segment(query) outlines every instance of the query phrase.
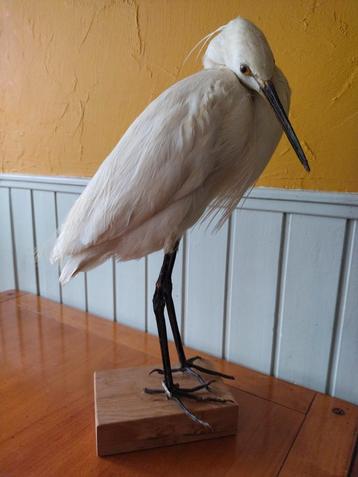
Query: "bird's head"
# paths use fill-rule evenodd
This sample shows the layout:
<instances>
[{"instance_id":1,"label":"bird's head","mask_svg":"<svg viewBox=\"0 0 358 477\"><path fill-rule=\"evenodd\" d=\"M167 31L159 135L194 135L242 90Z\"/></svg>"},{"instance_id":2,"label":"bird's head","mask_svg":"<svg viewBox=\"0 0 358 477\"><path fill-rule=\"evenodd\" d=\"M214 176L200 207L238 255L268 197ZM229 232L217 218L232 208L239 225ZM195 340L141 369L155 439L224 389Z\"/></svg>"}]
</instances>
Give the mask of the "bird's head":
<instances>
[{"instance_id":1,"label":"bird's head","mask_svg":"<svg viewBox=\"0 0 358 477\"><path fill-rule=\"evenodd\" d=\"M272 81L276 68L273 53L263 33L252 23L245 19L238 17L216 31L220 31L210 42L203 59L204 68L216 68L225 67L231 69L242 84L250 90L266 98L273 109L301 163L306 171L310 170L307 159L289 120Z\"/></svg>"}]
</instances>

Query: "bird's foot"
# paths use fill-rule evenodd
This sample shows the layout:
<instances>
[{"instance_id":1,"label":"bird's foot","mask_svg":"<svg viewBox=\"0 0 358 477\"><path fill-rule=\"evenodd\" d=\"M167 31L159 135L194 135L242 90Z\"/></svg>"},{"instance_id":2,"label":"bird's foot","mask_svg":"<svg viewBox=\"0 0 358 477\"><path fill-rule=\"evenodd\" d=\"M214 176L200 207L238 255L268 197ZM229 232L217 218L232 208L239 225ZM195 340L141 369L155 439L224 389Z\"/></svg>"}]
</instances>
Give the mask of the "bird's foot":
<instances>
[{"instance_id":1,"label":"bird's foot","mask_svg":"<svg viewBox=\"0 0 358 477\"><path fill-rule=\"evenodd\" d=\"M214 376L218 376L227 379L235 379L234 376L228 375L224 373L219 372L212 369L203 367L195 364L195 360L202 359L199 355L186 360L184 364L177 368L172 368L172 373L178 372L182 372L186 374L190 374L194 376L199 382L203 384L206 382L199 372L207 374ZM154 368L150 373L151 374L153 373L164 374L162 369L158 368Z\"/></svg>"},{"instance_id":2,"label":"bird's foot","mask_svg":"<svg viewBox=\"0 0 358 477\"><path fill-rule=\"evenodd\" d=\"M183 402L183 398L191 399L200 402L217 402L221 403L232 402L232 401L218 397L206 396L194 394L198 391L205 389L208 391L210 386L214 381L213 380L191 388L180 388L179 384L174 384L170 387L167 386L163 380L162 385L162 389L143 388L147 394L165 394L168 399L173 399L185 413L189 417L195 422L211 430L212 428L210 424L196 416Z\"/></svg>"},{"instance_id":3,"label":"bird's foot","mask_svg":"<svg viewBox=\"0 0 358 477\"><path fill-rule=\"evenodd\" d=\"M188 368L193 371L193 368L198 371L209 375L222 377L222 378L234 380L234 376L230 375L208 368L195 364L195 361L203 359L199 356L195 356L186 360L186 362L184 368Z\"/></svg>"}]
</instances>

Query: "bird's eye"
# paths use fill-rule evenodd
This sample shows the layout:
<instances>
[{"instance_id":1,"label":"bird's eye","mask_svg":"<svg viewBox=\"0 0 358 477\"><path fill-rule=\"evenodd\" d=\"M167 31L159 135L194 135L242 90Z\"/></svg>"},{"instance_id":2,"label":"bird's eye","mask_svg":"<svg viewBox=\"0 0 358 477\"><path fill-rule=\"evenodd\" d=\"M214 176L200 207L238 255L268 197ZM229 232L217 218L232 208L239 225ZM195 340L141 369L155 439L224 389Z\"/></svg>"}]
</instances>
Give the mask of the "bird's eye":
<instances>
[{"instance_id":1,"label":"bird's eye","mask_svg":"<svg viewBox=\"0 0 358 477\"><path fill-rule=\"evenodd\" d=\"M250 69L247 65L243 64L241 64L240 67L240 72L245 75L247 76L251 76L251 74L252 74Z\"/></svg>"}]
</instances>

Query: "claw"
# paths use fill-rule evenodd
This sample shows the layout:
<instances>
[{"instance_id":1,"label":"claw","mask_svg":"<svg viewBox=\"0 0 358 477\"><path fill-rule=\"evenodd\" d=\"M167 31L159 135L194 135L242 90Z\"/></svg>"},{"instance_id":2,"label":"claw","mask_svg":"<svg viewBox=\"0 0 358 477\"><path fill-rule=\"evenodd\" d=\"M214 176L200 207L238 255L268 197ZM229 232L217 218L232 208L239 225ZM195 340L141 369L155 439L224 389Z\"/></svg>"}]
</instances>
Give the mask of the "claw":
<instances>
[{"instance_id":1,"label":"claw","mask_svg":"<svg viewBox=\"0 0 358 477\"><path fill-rule=\"evenodd\" d=\"M185 373L193 375L201 384L206 384L205 380L200 374L190 367L181 367L179 368L172 368L172 373L182 372ZM154 368L149 372L149 376L155 373L161 374L159 375L164 375L164 373L162 369L158 368ZM212 391L209 389L208 387L208 391Z\"/></svg>"},{"instance_id":2,"label":"claw","mask_svg":"<svg viewBox=\"0 0 358 477\"><path fill-rule=\"evenodd\" d=\"M235 378L234 376L230 375L200 366L200 365L193 364L197 359L202 360L202 357L198 356L194 356L194 357L188 359L187 362L188 364L189 362L189 366L207 374L218 376L228 379L234 380Z\"/></svg>"},{"instance_id":3,"label":"claw","mask_svg":"<svg viewBox=\"0 0 358 477\"><path fill-rule=\"evenodd\" d=\"M218 397L191 395L189 397L189 395L185 397L187 397L190 399L195 400L201 402L216 402L225 403L229 402L233 403L235 402L231 399L226 399Z\"/></svg>"},{"instance_id":4,"label":"claw","mask_svg":"<svg viewBox=\"0 0 358 477\"><path fill-rule=\"evenodd\" d=\"M166 395L168 399L171 399L173 396L171 391L169 390L164 381L162 382L162 386Z\"/></svg>"},{"instance_id":5,"label":"claw","mask_svg":"<svg viewBox=\"0 0 358 477\"><path fill-rule=\"evenodd\" d=\"M200 360L202 360L202 357L198 355L193 357L192 357L188 359L187 358L187 363L193 363L195 361L199 359Z\"/></svg>"},{"instance_id":6,"label":"claw","mask_svg":"<svg viewBox=\"0 0 358 477\"><path fill-rule=\"evenodd\" d=\"M204 378L200 375L201 374L195 371L195 370L190 367L185 367L187 368L182 368L183 372L189 374L193 375L200 383L204 384L205 382ZM209 389L208 389L209 391L211 390Z\"/></svg>"},{"instance_id":7,"label":"claw","mask_svg":"<svg viewBox=\"0 0 358 477\"><path fill-rule=\"evenodd\" d=\"M234 380L235 378L234 376L223 373L209 369L199 366L195 364L191 364L191 367L195 368L197 370L209 375L218 376L228 379Z\"/></svg>"},{"instance_id":8,"label":"claw","mask_svg":"<svg viewBox=\"0 0 358 477\"><path fill-rule=\"evenodd\" d=\"M173 398L188 417L189 417L195 422L213 431L213 429L211 425L207 422L200 419L187 408L182 401L182 400L177 397L173 397Z\"/></svg>"},{"instance_id":9,"label":"claw","mask_svg":"<svg viewBox=\"0 0 358 477\"><path fill-rule=\"evenodd\" d=\"M220 398L214 398L199 396L191 393L204 389L208 389L208 386L215 381L210 381L210 382L191 388L180 388L176 385L171 389L169 389L165 382L162 382L162 389L158 389L144 388L144 391L149 394L165 394L168 399L172 399L177 402L177 403L187 416L191 418L195 422L211 430L213 430L210 424L202 420L192 413L189 409L183 402L181 398L184 397L198 401L225 402L228 401Z\"/></svg>"},{"instance_id":10,"label":"claw","mask_svg":"<svg viewBox=\"0 0 358 477\"><path fill-rule=\"evenodd\" d=\"M178 386L178 392L181 394L191 393L194 392L204 389L208 390L211 384L212 384L216 381L215 380L211 380L209 381L194 387L190 388L179 388Z\"/></svg>"},{"instance_id":11,"label":"claw","mask_svg":"<svg viewBox=\"0 0 358 477\"><path fill-rule=\"evenodd\" d=\"M156 368L152 369L149 373L149 375L151 375L155 373L157 373L163 375L164 373L162 369L158 368ZM172 371L173 373L173 370Z\"/></svg>"},{"instance_id":12,"label":"claw","mask_svg":"<svg viewBox=\"0 0 358 477\"><path fill-rule=\"evenodd\" d=\"M149 388L145 387L144 390L145 393L150 394L163 394L164 392L164 390L162 389L153 388Z\"/></svg>"},{"instance_id":13,"label":"claw","mask_svg":"<svg viewBox=\"0 0 358 477\"><path fill-rule=\"evenodd\" d=\"M209 390L210 385L214 383L215 381L216 380L211 380L209 381L194 387L190 388L180 388L179 385L175 385L175 392L180 395L186 396L190 393L193 393L199 391L203 389ZM155 388L154 389L150 388L146 388L144 389L146 393L151 394L155 394L164 393L170 398L172 397L171 392L168 388L163 381L162 385L164 390Z\"/></svg>"}]
</instances>

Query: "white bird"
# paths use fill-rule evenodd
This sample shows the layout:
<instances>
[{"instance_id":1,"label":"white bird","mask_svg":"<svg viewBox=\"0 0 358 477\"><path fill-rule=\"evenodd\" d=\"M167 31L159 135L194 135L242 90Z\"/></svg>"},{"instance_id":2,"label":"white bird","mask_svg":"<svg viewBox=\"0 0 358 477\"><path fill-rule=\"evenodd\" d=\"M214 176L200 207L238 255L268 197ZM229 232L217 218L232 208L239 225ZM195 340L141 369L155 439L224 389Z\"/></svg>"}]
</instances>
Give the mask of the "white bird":
<instances>
[{"instance_id":1,"label":"white bird","mask_svg":"<svg viewBox=\"0 0 358 477\"><path fill-rule=\"evenodd\" d=\"M164 260L156 286L153 302L162 354L164 378L162 392L176 401L188 415L201 424L208 425L191 413L182 400L184 396L195 398L195 391L209 386L196 371L203 371L220 374L200 367L191 359L186 358L176 319L172 295L171 275L179 242L185 231L202 217L213 212L222 214L216 225L221 226L241 199L242 195L259 177L272 155L284 130L305 170L309 171L308 162L287 116L290 99L290 90L286 78L277 66L266 38L256 26L243 18L236 18L214 32L203 59L203 70L176 83L165 91L138 116L100 167L68 214L52 253L51 260L65 262L60 279L63 285L80 271L88 270L114 255L118 260L136 259L164 248ZM195 373L202 385L189 389L183 389L174 384L168 348L164 311L166 306L180 362L180 370Z\"/></svg>"}]
</instances>

